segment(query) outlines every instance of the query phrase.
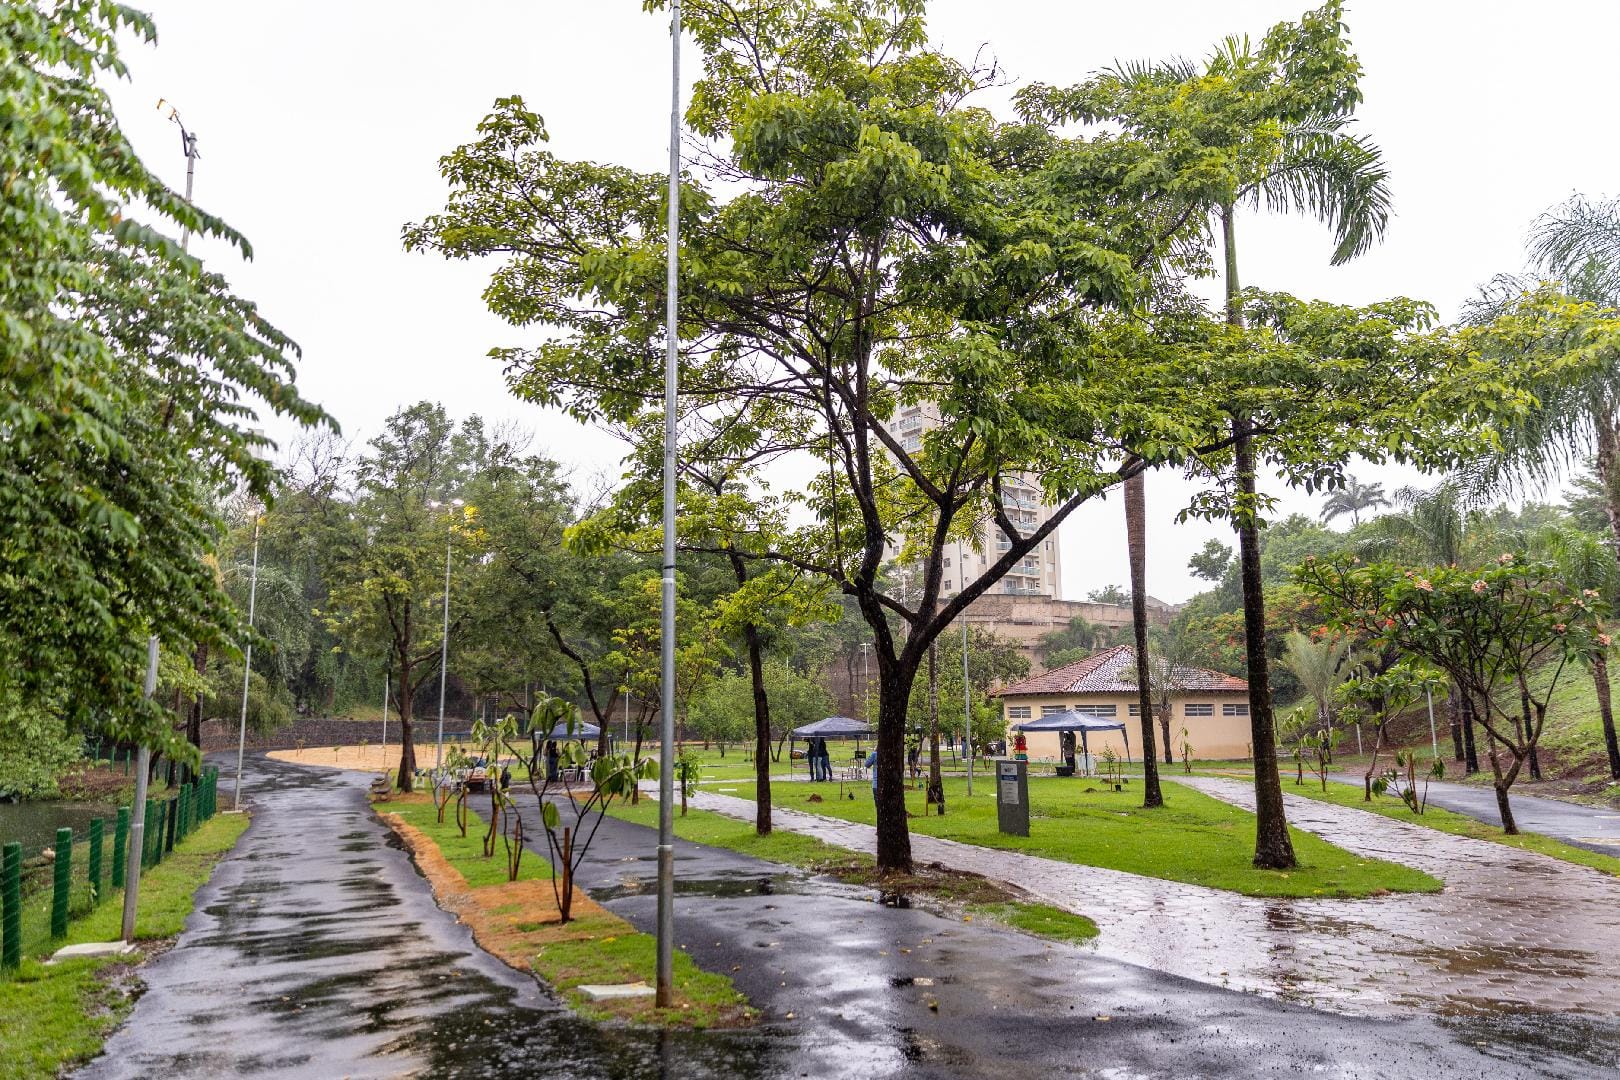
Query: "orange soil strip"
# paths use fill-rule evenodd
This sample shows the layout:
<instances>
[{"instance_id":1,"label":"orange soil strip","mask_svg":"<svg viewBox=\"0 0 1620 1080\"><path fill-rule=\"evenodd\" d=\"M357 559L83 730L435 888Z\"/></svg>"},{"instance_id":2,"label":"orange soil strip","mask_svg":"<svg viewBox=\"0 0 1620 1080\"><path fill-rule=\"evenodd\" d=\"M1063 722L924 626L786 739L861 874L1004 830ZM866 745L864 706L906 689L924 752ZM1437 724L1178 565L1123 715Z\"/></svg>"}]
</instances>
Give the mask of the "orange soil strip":
<instances>
[{"instance_id":1,"label":"orange soil strip","mask_svg":"<svg viewBox=\"0 0 1620 1080\"><path fill-rule=\"evenodd\" d=\"M398 768L401 750L397 741L391 741L387 747L378 744L308 747L302 749L269 751L267 756L274 759L298 764L354 771L366 771L380 773L386 769L391 770ZM436 753L435 744L418 742L416 746L418 767L431 767ZM455 745L461 745L463 750L471 750L471 744L455 744L446 742L446 754Z\"/></svg>"},{"instance_id":2,"label":"orange soil strip","mask_svg":"<svg viewBox=\"0 0 1620 1080\"><path fill-rule=\"evenodd\" d=\"M381 819L403 839L432 887L438 904L471 929L477 944L515 970L535 975L534 959L547 945L567 941L599 940L636 932L633 927L575 889L570 923L562 924L550 881L533 880L472 887L447 859L432 839L396 814L379 810ZM650 997L589 1002L592 1013L608 1013L624 1019L658 1022L658 1012ZM424 795L394 795L394 801L428 802ZM568 971L552 972L567 993ZM739 1013L738 1023L746 1021L746 1011Z\"/></svg>"}]
</instances>

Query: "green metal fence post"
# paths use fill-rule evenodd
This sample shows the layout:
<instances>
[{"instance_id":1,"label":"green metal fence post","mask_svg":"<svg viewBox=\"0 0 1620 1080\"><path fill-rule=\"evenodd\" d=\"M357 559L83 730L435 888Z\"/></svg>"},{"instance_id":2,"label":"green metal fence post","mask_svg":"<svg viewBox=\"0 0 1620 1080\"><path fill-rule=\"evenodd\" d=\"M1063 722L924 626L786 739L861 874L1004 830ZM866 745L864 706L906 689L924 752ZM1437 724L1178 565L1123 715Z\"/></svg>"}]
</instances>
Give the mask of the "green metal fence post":
<instances>
[{"instance_id":1,"label":"green metal fence post","mask_svg":"<svg viewBox=\"0 0 1620 1080\"><path fill-rule=\"evenodd\" d=\"M87 872L91 893L92 905L99 904L103 896L103 881L102 877L103 863L104 829L104 819L96 818L90 822L88 833L88 847Z\"/></svg>"},{"instance_id":2,"label":"green metal fence post","mask_svg":"<svg viewBox=\"0 0 1620 1080\"><path fill-rule=\"evenodd\" d=\"M111 883L114 888L122 887L125 875L126 859L128 854L130 821L131 812L129 807L120 807L117 811L115 823Z\"/></svg>"},{"instance_id":3,"label":"green metal fence post","mask_svg":"<svg viewBox=\"0 0 1620 1080\"><path fill-rule=\"evenodd\" d=\"M53 892L51 912L51 935L53 939L65 936L68 924L73 838L72 829L64 827L57 830L53 859Z\"/></svg>"},{"instance_id":4,"label":"green metal fence post","mask_svg":"<svg viewBox=\"0 0 1620 1080\"><path fill-rule=\"evenodd\" d=\"M153 841L158 823L158 801L154 799L148 799L146 803L143 836L141 864L143 870L150 868L155 862L153 855L154 846Z\"/></svg>"},{"instance_id":5,"label":"green metal fence post","mask_svg":"<svg viewBox=\"0 0 1620 1080\"><path fill-rule=\"evenodd\" d=\"M0 966L13 969L21 963L21 897L20 890L22 851L20 842L6 843L0 855Z\"/></svg>"},{"instance_id":6,"label":"green metal fence post","mask_svg":"<svg viewBox=\"0 0 1620 1080\"><path fill-rule=\"evenodd\" d=\"M172 852L176 837L176 832L178 821L178 809L179 797L177 795L168 799L165 824L164 845L163 850L165 855Z\"/></svg>"}]
</instances>

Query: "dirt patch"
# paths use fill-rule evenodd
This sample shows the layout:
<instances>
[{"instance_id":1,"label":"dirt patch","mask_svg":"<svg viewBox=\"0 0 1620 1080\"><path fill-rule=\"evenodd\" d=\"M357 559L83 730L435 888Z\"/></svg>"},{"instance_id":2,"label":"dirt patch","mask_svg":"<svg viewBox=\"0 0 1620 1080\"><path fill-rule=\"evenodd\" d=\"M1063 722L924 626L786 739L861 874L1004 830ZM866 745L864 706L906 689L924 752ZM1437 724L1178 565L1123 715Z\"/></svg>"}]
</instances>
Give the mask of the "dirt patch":
<instances>
[{"instance_id":1,"label":"dirt patch","mask_svg":"<svg viewBox=\"0 0 1620 1080\"><path fill-rule=\"evenodd\" d=\"M396 742L385 747L377 744L323 746L271 751L265 756L277 760L297 764L343 770L380 773L398 768L401 750ZM436 753L436 745L418 743L416 747L418 767L431 767ZM458 744L447 742L445 746L447 755L454 746L460 745L464 750L471 750L471 744Z\"/></svg>"},{"instance_id":2,"label":"dirt patch","mask_svg":"<svg viewBox=\"0 0 1620 1080\"><path fill-rule=\"evenodd\" d=\"M126 773L125 766L121 764L117 766L100 764L79 768L61 777L57 783L62 798L66 799L99 802L119 802L121 797L134 788L134 778Z\"/></svg>"},{"instance_id":3,"label":"dirt patch","mask_svg":"<svg viewBox=\"0 0 1620 1080\"><path fill-rule=\"evenodd\" d=\"M570 988L587 977L588 971L562 963L549 963L542 978L535 961L550 947L596 942L608 947L619 938L637 933L631 925L607 911L581 891L575 889L570 923L562 924L551 882L531 880L472 887L429 837L394 813L380 812L380 817L411 850L419 868L431 884L438 904L470 928L478 945L514 969L543 979L575 1000ZM573 1003L592 1016L653 1023L682 1023L681 1013L663 1017L648 998ZM717 1026L742 1026L752 1021L752 1013L744 1006L721 1015ZM395 796L418 803L428 801L424 795Z\"/></svg>"}]
</instances>

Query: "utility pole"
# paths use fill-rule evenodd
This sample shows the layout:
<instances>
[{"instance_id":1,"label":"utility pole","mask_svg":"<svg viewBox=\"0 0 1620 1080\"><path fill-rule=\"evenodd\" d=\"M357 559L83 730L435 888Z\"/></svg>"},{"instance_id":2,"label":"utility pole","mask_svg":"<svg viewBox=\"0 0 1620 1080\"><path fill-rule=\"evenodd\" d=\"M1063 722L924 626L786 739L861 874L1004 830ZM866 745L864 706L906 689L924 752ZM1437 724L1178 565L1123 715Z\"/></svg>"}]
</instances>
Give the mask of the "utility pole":
<instances>
[{"instance_id":1,"label":"utility pole","mask_svg":"<svg viewBox=\"0 0 1620 1080\"><path fill-rule=\"evenodd\" d=\"M675 669L675 512L676 508L678 349L678 262L680 177L680 56L681 0L671 0L671 96L666 253L666 338L663 452L663 539L661 636L659 841L657 849L656 1007L669 1009L673 1004L673 899L674 895L673 824Z\"/></svg>"},{"instance_id":2,"label":"utility pole","mask_svg":"<svg viewBox=\"0 0 1620 1080\"><path fill-rule=\"evenodd\" d=\"M436 747L436 771L443 768L443 748L447 671L448 640L450 603L451 563L454 519L452 515L447 516L447 526L443 623L441 647L441 672ZM447 508L459 508L464 505L462 499L452 499ZM429 506L436 509L445 505L430 501Z\"/></svg>"},{"instance_id":3,"label":"utility pole","mask_svg":"<svg viewBox=\"0 0 1620 1080\"><path fill-rule=\"evenodd\" d=\"M254 514L252 567L250 579L250 603L249 607L239 730L239 743L232 811L240 811L245 747L245 736L253 644L252 639L256 605L256 586L259 546L260 516L256 508Z\"/></svg>"},{"instance_id":4,"label":"utility pole","mask_svg":"<svg viewBox=\"0 0 1620 1080\"><path fill-rule=\"evenodd\" d=\"M125 863L126 874L121 933L122 940L133 945L140 878L144 850L144 831L150 761L150 748L142 741L137 748L136 785L129 836L129 849ZM148 656L144 687L144 697L150 701L156 689L159 642L155 634L148 638Z\"/></svg>"},{"instance_id":5,"label":"utility pole","mask_svg":"<svg viewBox=\"0 0 1620 1080\"><path fill-rule=\"evenodd\" d=\"M126 874L121 936L128 943L133 944L144 840L145 811L150 763L150 749L143 741L137 745L136 787L129 838L130 847L126 864ZM181 121L177 110L171 106L169 117L181 130L183 152L187 161L185 196L188 205L192 198L194 179L194 163L198 156L195 135L187 130ZM159 639L155 633L148 637L148 653L143 697L150 701L156 690L159 653ZM188 248L190 229L183 227L181 238L182 253ZM165 103L161 98L157 108L162 108Z\"/></svg>"}]
</instances>

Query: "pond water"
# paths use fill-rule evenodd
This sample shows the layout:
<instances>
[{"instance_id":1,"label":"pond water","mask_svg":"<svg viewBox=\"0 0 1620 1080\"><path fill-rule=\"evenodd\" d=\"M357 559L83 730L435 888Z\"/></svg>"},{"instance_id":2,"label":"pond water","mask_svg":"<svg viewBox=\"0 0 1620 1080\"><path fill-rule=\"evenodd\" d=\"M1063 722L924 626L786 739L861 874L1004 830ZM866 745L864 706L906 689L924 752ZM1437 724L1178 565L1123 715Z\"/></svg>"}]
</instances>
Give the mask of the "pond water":
<instances>
[{"instance_id":1,"label":"pond water","mask_svg":"<svg viewBox=\"0 0 1620 1080\"><path fill-rule=\"evenodd\" d=\"M72 801L26 801L15 803L0 803L0 844L16 841L21 842L25 859L54 844L56 830L62 827L72 827L76 840L84 837L92 819L99 817L108 819L107 836L111 837L111 820L116 816L117 808L110 804Z\"/></svg>"}]
</instances>

